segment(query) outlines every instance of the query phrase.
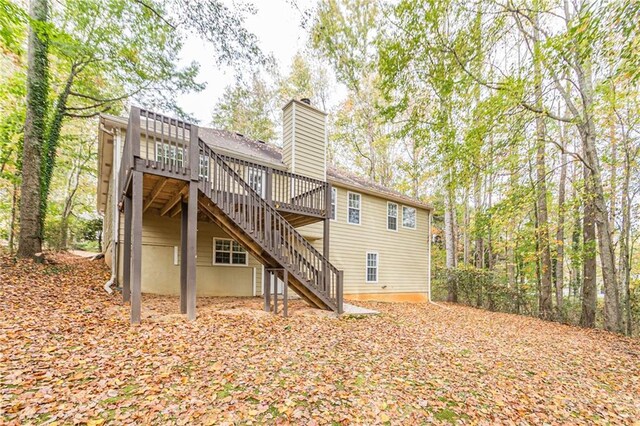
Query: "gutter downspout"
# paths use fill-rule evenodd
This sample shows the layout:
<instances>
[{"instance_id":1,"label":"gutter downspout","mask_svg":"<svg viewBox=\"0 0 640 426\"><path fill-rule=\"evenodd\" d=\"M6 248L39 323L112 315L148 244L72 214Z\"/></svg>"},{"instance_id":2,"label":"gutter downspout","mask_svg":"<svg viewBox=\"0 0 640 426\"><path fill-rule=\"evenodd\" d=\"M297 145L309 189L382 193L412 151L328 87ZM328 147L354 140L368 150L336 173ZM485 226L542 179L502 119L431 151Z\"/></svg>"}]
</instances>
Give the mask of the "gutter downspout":
<instances>
[{"instance_id":1,"label":"gutter downspout","mask_svg":"<svg viewBox=\"0 0 640 426\"><path fill-rule=\"evenodd\" d=\"M114 131L113 164L112 172L113 178L112 205L112 220L113 224L112 229L112 254L111 277L105 284L103 288L107 293L112 294L113 292L112 286L117 282L118 269L119 239L119 222L120 213L118 207L118 184L118 180L120 165L120 150L121 140L120 129L116 128Z\"/></svg>"}]
</instances>

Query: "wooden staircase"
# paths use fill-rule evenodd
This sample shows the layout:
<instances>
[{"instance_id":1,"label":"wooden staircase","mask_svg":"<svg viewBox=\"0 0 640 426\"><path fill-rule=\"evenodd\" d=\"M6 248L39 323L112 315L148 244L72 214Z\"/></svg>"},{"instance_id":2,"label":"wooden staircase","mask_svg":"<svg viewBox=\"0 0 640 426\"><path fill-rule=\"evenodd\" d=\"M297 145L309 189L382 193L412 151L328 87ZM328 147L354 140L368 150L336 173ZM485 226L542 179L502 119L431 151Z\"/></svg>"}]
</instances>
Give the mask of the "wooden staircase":
<instances>
[{"instance_id":1,"label":"wooden staircase","mask_svg":"<svg viewBox=\"0 0 640 426\"><path fill-rule=\"evenodd\" d=\"M268 268L287 271L289 287L313 306L342 314L342 273L333 265L298 232L275 208L272 201L266 199L252 187L225 157L215 152L199 139L200 169L198 203L199 210L218 225ZM271 185L270 180L266 180L266 185ZM283 279L284 273L278 276Z\"/></svg>"}]
</instances>

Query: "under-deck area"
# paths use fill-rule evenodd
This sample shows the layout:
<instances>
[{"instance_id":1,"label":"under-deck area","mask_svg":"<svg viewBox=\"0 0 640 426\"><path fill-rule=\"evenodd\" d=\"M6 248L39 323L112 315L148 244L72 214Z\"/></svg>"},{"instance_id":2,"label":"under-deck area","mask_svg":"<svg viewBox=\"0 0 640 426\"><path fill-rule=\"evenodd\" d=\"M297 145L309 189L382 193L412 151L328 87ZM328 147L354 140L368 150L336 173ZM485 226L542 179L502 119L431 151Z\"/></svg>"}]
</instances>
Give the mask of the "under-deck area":
<instances>
[{"instance_id":1,"label":"under-deck area","mask_svg":"<svg viewBox=\"0 0 640 426\"><path fill-rule=\"evenodd\" d=\"M180 215L184 201L188 202L189 190L189 180L167 177L162 174L155 174L153 169L145 168L143 172L143 213L148 212L172 218ZM279 214L295 227L303 226L319 222L324 220L324 210L320 210L316 213L311 212L305 213L298 212L293 203L277 202L273 204ZM223 198L226 202L235 204L237 209L242 209L241 205L247 205L249 201L248 197L238 194L234 194L218 191L218 195ZM203 208L199 208L198 221L212 221Z\"/></svg>"}]
</instances>

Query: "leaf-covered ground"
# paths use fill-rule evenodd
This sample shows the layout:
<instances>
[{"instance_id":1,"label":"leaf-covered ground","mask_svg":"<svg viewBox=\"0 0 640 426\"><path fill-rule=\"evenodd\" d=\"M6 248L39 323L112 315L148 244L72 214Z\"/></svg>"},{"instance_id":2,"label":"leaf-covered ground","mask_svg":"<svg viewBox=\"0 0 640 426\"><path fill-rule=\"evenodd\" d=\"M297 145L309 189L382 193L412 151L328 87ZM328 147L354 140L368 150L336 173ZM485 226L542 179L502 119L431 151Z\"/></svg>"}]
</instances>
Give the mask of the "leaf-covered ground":
<instances>
[{"instance_id":1,"label":"leaf-covered ground","mask_svg":"<svg viewBox=\"0 0 640 426\"><path fill-rule=\"evenodd\" d=\"M53 265L13 264L6 256L0 259L0 423L174 424L330 424L426 424L430 423L531 424L634 424L640 417L640 342L597 331L589 331L518 316L491 313L463 307L426 304L363 304L381 312L377 317L337 319L305 309L300 302L293 303L293 316L287 319L259 312L259 299L199 299L198 321L190 323L177 314L177 298L144 297L145 320L141 326L130 327L127 307L101 289L109 274L102 262L68 256L57 256Z\"/></svg>"}]
</instances>

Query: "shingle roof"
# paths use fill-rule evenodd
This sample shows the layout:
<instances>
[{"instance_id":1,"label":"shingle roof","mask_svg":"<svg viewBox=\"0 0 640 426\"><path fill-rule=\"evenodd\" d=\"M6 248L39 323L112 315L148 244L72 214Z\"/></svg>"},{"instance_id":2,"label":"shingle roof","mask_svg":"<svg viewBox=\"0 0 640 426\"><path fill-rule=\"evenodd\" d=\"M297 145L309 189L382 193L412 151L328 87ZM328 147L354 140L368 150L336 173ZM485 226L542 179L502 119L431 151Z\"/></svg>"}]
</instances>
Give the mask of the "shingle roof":
<instances>
[{"instance_id":1,"label":"shingle roof","mask_svg":"<svg viewBox=\"0 0 640 426\"><path fill-rule=\"evenodd\" d=\"M198 136L208 145L213 149L220 149L231 152L240 154L245 157L253 158L260 162L278 165L286 169L286 165L282 161L282 154L280 149L270 144L264 142L251 139L241 134L227 131L202 127L198 127Z\"/></svg>"},{"instance_id":2,"label":"shingle roof","mask_svg":"<svg viewBox=\"0 0 640 426\"><path fill-rule=\"evenodd\" d=\"M199 138L213 149L220 149L232 154L239 154L246 158L283 168L287 168L282 159L282 150L276 146L260 141L255 140L241 134L222 130L199 127ZM432 208L429 204L405 195L397 191L379 184L369 179L332 165L327 166L327 175L328 179L338 184L343 184L350 187L379 194L384 197L406 202L427 209Z\"/></svg>"}]
</instances>

